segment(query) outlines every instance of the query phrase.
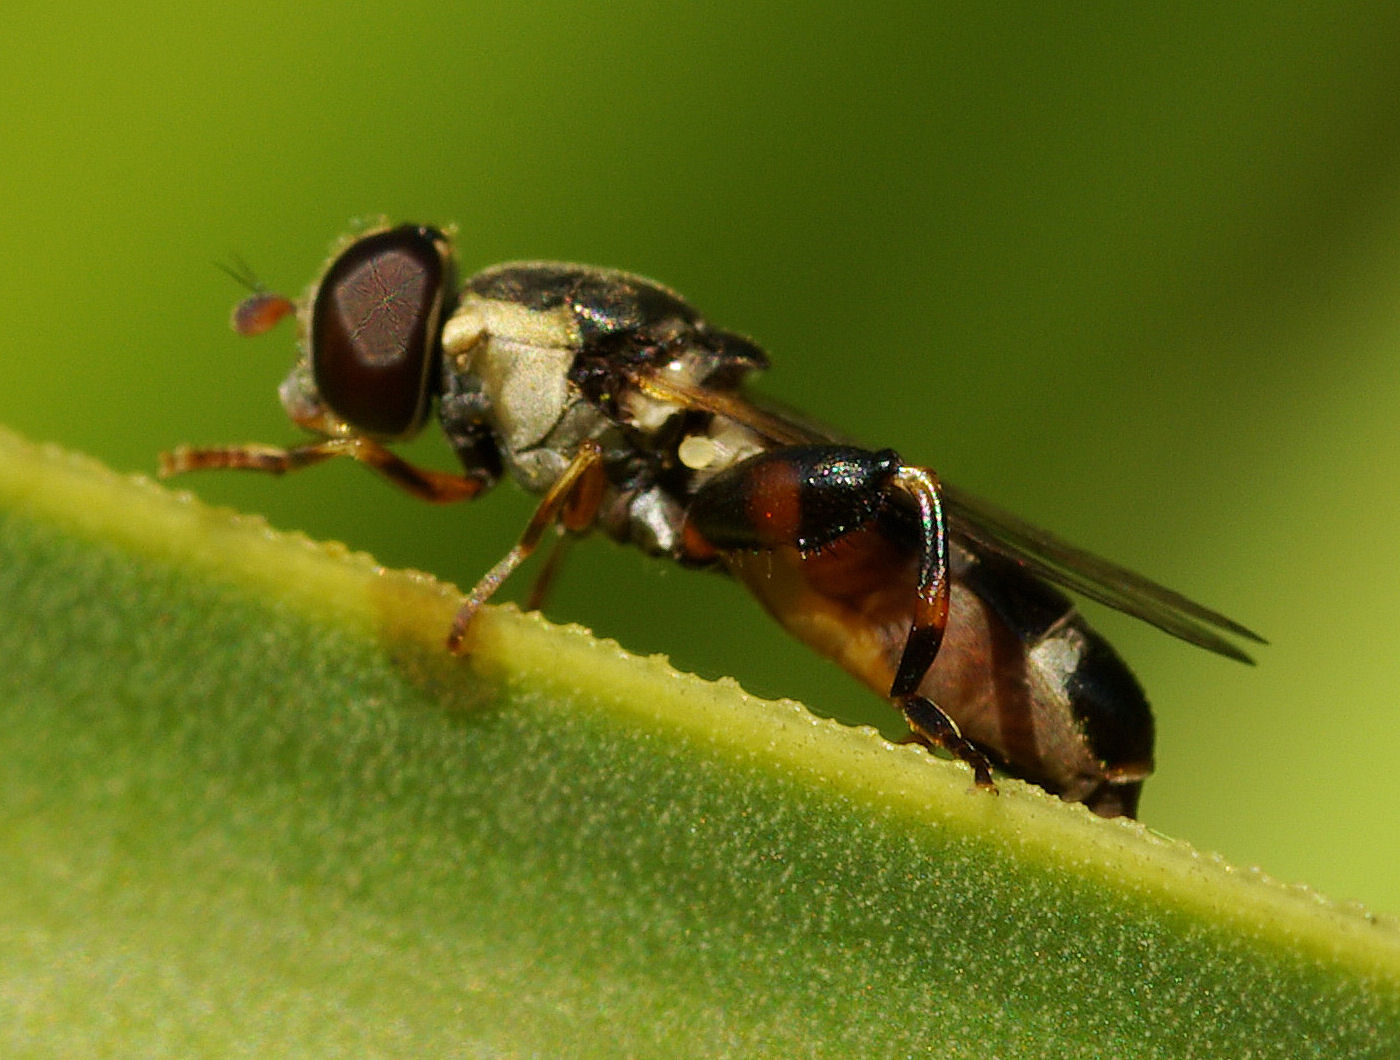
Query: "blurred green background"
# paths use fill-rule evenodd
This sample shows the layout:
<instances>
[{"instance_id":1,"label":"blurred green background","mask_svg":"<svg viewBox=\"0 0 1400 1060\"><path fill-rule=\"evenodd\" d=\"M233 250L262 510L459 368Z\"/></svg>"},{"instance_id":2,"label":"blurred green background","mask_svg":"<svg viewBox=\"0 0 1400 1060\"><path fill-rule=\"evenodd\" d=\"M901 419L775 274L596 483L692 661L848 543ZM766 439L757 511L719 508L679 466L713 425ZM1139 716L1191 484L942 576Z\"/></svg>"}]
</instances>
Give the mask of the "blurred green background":
<instances>
[{"instance_id":1,"label":"blurred green background","mask_svg":"<svg viewBox=\"0 0 1400 1060\"><path fill-rule=\"evenodd\" d=\"M1220 660L1125 619L1092 611L1149 688L1159 716L1159 773L1145 791L1144 820L1236 862L1399 914L1400 605L1400 7L1387 2L1206 5L1130 13L1117 4L688 5L243 3L225 8L10 2L1 13L0 307L9 338L0 378L0 421L139 473L175 442L291 441L274 389L291 361L291 328L253 343L227 331L226 313L242 292L212 265L237 253L271 286L298 293L355 216L458 223L464 269L512 258L550 257L627 267L673 284L719 324L755 335L774 359L763 389L1232 614L1271 637L1255 670ZM594 542L574 551L548 612L710 676L732 672L751 690L899 731L893 715L836 670L792 644L736 587ZM510 545L531 504L511 486L467 508L430 511L353 466L327 466L284 481L216 474L179 483L201 495L468 585ZM414 454L443 462L444 447L427 435Z\"/></svg>"}]
</instances>

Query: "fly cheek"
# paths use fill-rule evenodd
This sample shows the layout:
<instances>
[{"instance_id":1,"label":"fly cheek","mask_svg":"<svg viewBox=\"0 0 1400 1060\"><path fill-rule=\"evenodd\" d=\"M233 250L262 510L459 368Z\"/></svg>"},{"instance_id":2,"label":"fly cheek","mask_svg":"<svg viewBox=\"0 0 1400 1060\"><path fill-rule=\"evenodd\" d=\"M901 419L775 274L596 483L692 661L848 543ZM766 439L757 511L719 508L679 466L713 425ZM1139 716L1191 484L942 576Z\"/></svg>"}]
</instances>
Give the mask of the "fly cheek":
<instances>
[{"instance_id":1,"label":"fly cheek","mask_svg":"<svg viewBox=\"0 0 1400 1060\"><path fill-rule=\"evenodd\" d=\"M443 234L429 227L404 226L364 236L348 247L329 266L314 296L310 330L310 359L315 386L327 408L353 429L380 438L396 438L415 432L425 416L441 357L441 321L452 278L450 250Z\"/></svg>"}]
</instances>

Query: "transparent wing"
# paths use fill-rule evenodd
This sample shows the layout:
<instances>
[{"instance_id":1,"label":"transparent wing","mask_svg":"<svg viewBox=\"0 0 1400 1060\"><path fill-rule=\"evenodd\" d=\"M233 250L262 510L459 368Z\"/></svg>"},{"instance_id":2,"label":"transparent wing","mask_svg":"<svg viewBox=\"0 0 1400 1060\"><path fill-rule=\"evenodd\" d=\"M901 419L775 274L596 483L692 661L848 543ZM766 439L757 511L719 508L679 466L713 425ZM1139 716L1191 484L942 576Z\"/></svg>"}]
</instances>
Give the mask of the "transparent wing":
<instances>
[{"instance_id":1,"label":"transparent wing","mask_svg":"<svg viewBox=\"0 0 1400 1060\"><path fill-rule=\"evenodd\" d=\"M978 550L995 554L1041 577L1153 625L1174 636L1228 658L1251 664L1253 659L1223 635L1227 633L1261 644L1268 642L1252 630L1145 577L1070 544L993 505L944 483L941 487L952 535Z\"/></svg>"},{"instance_id":2,"label":"transparent wing","mask_svg":"<svg viewBox=\"0 0 1400 1060\"><path fill-rule=\"evenodd\" d=\"M977 551L994 554L1038 576L1150 624L1174 636L1228 658L1251 664L1255 661L1224 635L1228 634L1260 644L1268 643L1263 637L1231 619L1130 570L1070 544L989 503L943 482L941 490L952 536ZM655 378L644 378L637 384L661 398L740 421L779 445L801 445L840 440L834 432L764 397L740 393L721 393L680 386Z\"/></svg>"}]
</instances>

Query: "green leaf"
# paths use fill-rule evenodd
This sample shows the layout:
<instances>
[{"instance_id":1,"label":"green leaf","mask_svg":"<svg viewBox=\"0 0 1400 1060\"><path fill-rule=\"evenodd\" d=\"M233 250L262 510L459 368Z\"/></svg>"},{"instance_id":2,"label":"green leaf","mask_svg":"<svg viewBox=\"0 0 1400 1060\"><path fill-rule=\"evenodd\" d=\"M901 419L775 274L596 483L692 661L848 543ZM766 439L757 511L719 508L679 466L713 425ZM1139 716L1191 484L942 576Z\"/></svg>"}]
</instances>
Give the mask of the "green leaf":
<instances>
[{"instance_id":1,"label":"green leaf","mask_svg":"<svg viewBox=\"0 0 1400 1060\"><path fill-rule=\"evenodd\" d=\"M1130 822L1106 822L1010 780L996 797L970 790L966 768L808 714L799 704L764 702L510 609L488 609L475 629L471 660L452 659L441 647L457 593L421 575L381 570L367 557L295 537L0 433L0 749L0 1051L5 1055L509 1056L1392 1057L1400 1053L1400 931L1392 924L1224 864Z\"/></svg>"}]
</instances>

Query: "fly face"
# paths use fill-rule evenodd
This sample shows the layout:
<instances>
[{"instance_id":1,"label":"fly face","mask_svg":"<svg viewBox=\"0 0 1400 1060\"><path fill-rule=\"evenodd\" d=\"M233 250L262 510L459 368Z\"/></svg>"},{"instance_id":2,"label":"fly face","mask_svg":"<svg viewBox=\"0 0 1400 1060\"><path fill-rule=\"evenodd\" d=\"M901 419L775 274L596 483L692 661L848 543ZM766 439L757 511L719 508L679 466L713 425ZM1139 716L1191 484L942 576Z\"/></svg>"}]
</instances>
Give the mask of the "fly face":
<instances>
[{"instance_id":1,"label":"fly face","mask_svg":"<svg viewBox=\"0 0 1400 1060\"><path fill-rule=\"evenodd\" d=\"M447 638L450 650L463 650L474 614L549 532L599 530L650 553L727 573L746 586L791 633L859 677L903 712L917 741L945 749L971 766L978 787L993 789L993 765L1108 816L1134 813L1141 782L1152 767L1152 714L1132 673L1047 581L1074 589L1220 654L1249 660L1228 637L1261 639L1229 619L962 494L894 452L839 444L820 428L760 406L741 389L747 374L768 364L764 352L743 337L713 327L674 291L628 273L560 263L516 263L485 269L456 290L450 239L432 227L402 226L363 233L342 245L301 302L258 291L235 311L234 327L255 335L296 311L302 353L280 392L286 411L316 440L286 449L255 445L176 450L162 458L162 474L228 467L278 473L347 455L423 500L441 503L473 498L506 473L542 499L518 542L467 594ZM386 446L419 431L433 404L462 470L451 473L409 465Z\"/></svg>"},{"instance_id":2,"label":"fly face","mask_svg":"<svg viewBox=\"0 0 1400 1060\"><path fill-rule=\"evenodd\" d=\"M441 331L444 312L456 298L451 246L442 231L420 226L402 226L363 233L335 255L299 309L302 355L281 390L282 401L294 422L323 434L393 440L409 437L419 431L435 393L441 358ZM244 334L259 334L294 306L289 300L258 293L235 310L234 327Z\"/></svg>"}]
</instances>

